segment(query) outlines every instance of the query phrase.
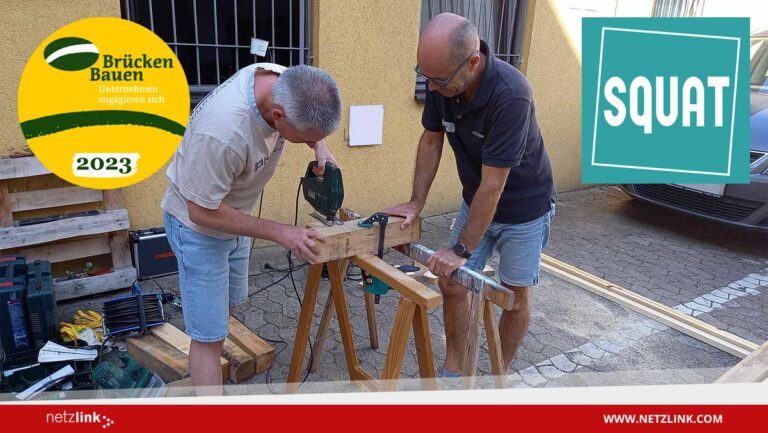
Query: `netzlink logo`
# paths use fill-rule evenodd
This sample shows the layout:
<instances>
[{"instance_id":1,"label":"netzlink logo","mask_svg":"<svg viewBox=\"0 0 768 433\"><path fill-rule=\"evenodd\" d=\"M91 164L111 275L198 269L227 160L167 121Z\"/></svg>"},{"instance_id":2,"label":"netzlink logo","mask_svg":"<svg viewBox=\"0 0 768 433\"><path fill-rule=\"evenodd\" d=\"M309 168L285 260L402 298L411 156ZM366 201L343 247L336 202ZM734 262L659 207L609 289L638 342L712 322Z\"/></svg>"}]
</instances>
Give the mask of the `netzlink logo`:
<instances>
[{"instance_id":1,"label":"netzlink logo","mask_svg":"<svg viewBox=\"0 0 768 433\"><path fill-rule=\"evenodd\" d=\"M82 412L84 411L70 412L64 411L59 413L47 413L45 419L47 424L94 424L101 425L102 429L106 429L115 424L115 421L105 415L95 412Z\"/></svg>"},{"instance_id":2,"label":"netzlink logo","mask_svg":"<svg viewBox=\"0 0 768 433\"><path fill-rule=\"evenodd\" d=\"M582 180L587 183L749 183L748 150L749 146L748 51L749 21L744 19L726 19L584 18L582 96Z\"/></svg>"}]
</instances>

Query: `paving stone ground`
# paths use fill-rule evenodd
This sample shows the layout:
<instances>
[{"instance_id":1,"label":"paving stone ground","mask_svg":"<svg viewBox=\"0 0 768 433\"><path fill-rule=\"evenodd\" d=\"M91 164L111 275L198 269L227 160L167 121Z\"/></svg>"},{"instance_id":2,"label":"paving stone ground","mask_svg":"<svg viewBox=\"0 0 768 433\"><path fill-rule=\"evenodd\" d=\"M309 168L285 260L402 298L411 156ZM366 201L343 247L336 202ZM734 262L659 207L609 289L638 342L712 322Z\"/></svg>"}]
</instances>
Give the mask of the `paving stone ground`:
<instances>
[{"instance_id":1,"label":"paving stone ground","mask_svg":"<svg viewBox=\"0 0 768 433\"><path fill-rule=\"evenodd\" d=\"M633 201L616 188L609 186L559 194L550 241L545 253L759 344L768 338L768 234L742 230ZM532 289L532 318L529 332L512 366L508 382L511 387L530 387L710 383L740 359L543 272L539 285ZM234 315L262 337L271 340L279 352L270 374L258 375L246 385L227 389L232 394L281 392L284 386L300 308L296 293L303 296L304 266L294 271L294 282L283 272L264 270L265 264L286 269L285 251L277 247L256 248L251 259L250 301L236 308ZM380 348L370 349L362 290L355 281L347 281L347 301L361 365L377 378L383 365L397 299L393 293L383 296L376 307ZM342 342L334 320L317 372L310 374L301 391L308 392L356 390L348 381ZM422 243L435 249L446 245L453 213L424 218ZM436 365L441 366L445 356L442 309L431 310L429 320ZM399 389L419 389L417 364L414 345L410 341L402 368L403 377L413 379L401 381ZM480 350L478 387L493 387L486 342ZM62 304L61 317L68 317L78 308L98 308L104 297ZM167 290L178 291L176 275L156 280ZM385 258L393 263L408 263L400 254L391 251ZM182 314L169 308L173 323L183 329ZM328 291L328 282L322 283L319 299L325 301ZM315 309L315 330L323 307ZM499 258L494 255L490 264L496 268ZM144 282L143 286L153 291L152 283Z\"/></svg>"}]
</instances>

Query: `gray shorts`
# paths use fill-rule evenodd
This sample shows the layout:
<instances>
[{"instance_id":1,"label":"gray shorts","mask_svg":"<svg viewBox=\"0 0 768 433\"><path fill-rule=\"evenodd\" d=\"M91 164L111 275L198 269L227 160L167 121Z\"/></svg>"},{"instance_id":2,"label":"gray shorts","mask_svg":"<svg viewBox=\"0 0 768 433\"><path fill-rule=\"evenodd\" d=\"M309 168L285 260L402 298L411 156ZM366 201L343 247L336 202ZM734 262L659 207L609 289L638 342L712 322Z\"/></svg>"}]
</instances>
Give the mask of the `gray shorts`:
<instances>
[{"instance_id":1,"label":"gray shorts","mask_svg":"<svg viewBox=\"0 0 768 433\"><path fill-rule=\"evenodd\" d=\"M482 271L493 252L494 248L498 249L500 256L498 274L499 278L503 283L514 286L523 287L532 286L538 283L541 253L548 241L551 223L555 213L554 203L551 210L542 216L529 222L518 224L504 224L492 222L487 231L467 262L465 266L477 271ZM448 246L454 245L457 241L466 224L469 213L469 206L464 202L452 230Z\"/></svg>"}]
</instances>

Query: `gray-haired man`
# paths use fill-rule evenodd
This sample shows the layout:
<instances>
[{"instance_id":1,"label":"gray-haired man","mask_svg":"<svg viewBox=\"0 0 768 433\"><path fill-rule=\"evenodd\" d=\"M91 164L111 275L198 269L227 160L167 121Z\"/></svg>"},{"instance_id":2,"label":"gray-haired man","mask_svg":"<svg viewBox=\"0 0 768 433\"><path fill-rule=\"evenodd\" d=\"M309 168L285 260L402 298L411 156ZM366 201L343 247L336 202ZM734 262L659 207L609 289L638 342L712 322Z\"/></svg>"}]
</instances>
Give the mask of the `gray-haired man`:
<instances>
[{"instance_id":1,"label":"gray-haired man","mask_svg":"<svg viewBox=\"0 0 768 433\"><path fill-rule=\"evenodd\" d=\"M177 257L186 331L192 339L189 361L190 375L195 386L215 386L207 392L220 393L221 377L219 358L224 338L228 333L229 308L246 301L248 296L248 266L251 237L273 241L287 248L299 259L312 258L317 251L316 241L323 241L315 231L250 216L251 212L265 185L273 175L286 140L296 143L305 143L314 150L318 165L317 175L322 175L326 161L335 162L323 139L338 127L341 115L341 98L335 81L325 71L309 66L286 67L268 63L259 63L244 68L214 90L198 104L191 116L185 135L167 170L168 186L161 205L165 212L164 220L169 242Z\"/></svg>"}]
</instances>

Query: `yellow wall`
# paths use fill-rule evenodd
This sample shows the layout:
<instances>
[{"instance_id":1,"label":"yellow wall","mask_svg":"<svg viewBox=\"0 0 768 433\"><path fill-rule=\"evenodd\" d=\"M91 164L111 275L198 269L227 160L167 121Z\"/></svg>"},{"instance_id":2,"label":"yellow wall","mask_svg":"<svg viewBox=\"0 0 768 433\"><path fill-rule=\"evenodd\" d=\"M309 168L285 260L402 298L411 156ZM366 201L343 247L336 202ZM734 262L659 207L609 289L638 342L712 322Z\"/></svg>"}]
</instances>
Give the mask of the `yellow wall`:
<instances>
[{"instance_id":1,"label":"yellow wall","mask_svg":"<svg viewBox=\"0 0 768 433\"><path fill-rule=\"evenodd\" d=\"M555 0L537 0L529 6L528 18L533 20L529 49L526 62L525 72L533 88L536 114L553 167L554 176L558 191L567 191L581 187L580 174L581 142L581 62L580 53L576 51L565 25L561 20Z\"/></svg>"}]
</instances>

